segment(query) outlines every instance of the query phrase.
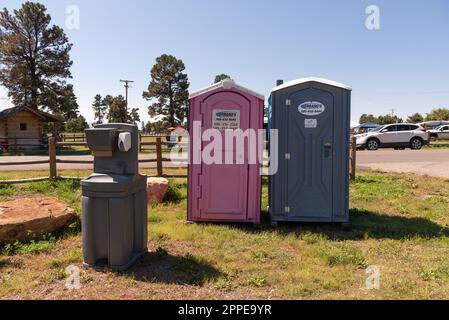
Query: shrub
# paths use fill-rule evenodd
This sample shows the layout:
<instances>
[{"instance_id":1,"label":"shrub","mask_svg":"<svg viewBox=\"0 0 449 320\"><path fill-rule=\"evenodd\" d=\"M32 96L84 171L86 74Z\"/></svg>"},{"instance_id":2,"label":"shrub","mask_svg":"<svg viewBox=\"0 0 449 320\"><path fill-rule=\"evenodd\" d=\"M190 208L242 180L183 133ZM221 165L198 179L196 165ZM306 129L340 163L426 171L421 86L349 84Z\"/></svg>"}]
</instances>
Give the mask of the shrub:
<instances>
[{"instance_id":1,"label":"shrub","mask_svg":"<svg viewBox=\"0 0 449 320\"><path fill-rule=\"evenodd\" d=\"M181 191L177 185L173 185L171 183L167 191L167 192L164 197L163 202L168 203L178 203L183 200L183 195Z\"/></svg>"}]
</instances>

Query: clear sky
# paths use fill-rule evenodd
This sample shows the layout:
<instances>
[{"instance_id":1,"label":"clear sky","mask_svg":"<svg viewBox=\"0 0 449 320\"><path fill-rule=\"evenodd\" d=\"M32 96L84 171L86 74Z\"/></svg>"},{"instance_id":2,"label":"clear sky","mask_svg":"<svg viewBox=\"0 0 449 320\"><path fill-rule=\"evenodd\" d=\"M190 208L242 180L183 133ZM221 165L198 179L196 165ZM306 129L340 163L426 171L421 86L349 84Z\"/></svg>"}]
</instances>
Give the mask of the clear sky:
<instances>
[{"instance_id":1,"label":"clear sky","mask_svg":"<svg viewBox=\"0 0 449 320\"><path fill-rule=\"evenodd\" d=\"M81 113L90 121L94 120L90 105L96 94L124 94L124 89L118 80L125 78L136 81L130 92L130 107L139 107L142 119L146 120L148 102L142 99L142 92L148 87L150 70L156 57L164 53L172 54L184 61L193 91L211 84L216 74L227 73L240 84L267 95L278 79L290 80L310 76L323 77L353 86L353 120L357 120L362 113L386 114L395 108L396 114L404 117L415 112L425 113L436 107L449 107L449 0L414 1L410 0L307 0L126 0L40 0L46 5L54 23L63 27L74 46L71 55L74 63L71 71ZM380 30L369 30L364 23L369 15L365 12L368 5L377 5L380 10ZM80 13L80 29L68 29L66 23L68 5L77 5ZM0 87L0 109L11 106L4 89ZM0 0L0 7L17 8L23 1Z\"/></svg>"}]
</instances>

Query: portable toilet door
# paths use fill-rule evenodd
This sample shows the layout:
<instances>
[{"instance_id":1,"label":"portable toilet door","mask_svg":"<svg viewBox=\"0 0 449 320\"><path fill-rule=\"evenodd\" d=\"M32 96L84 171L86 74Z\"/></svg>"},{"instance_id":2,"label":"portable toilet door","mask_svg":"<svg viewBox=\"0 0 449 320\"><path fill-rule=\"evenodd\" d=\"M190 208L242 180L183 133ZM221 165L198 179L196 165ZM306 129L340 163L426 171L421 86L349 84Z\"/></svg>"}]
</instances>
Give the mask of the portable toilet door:
<instances>
[{"instance_id":1,"label":"portable toilet door","mask_svg":"<svg viewBox=\"0 0 449 320\"><path fill-rule=\"evenodd\" d=\"M337 82L316 78L305 78L278 85L271 93L269 112L269 128L278 130L278 168L277 173L269 177L269 199L270 213L273 225L280 221L313 222L335 222L345 224L349 223L349 158L350 136L351 88Z\"/></svg>"},{"instance_id":2,"label":"portable toilet door","mask_svg":"<svg viewBox=\"0 0 449 320\"><path fill-rule=\"evenodd\" d=\"M188 220L195 222L207 221L214 222L248 222L256 225L260 224L261 180L259 163L249 162L247 147L242 159L238 163L236 151L237 143L232 143L233 148L229 148L229 144L225 144L226 130L245 132L249 129L260 130L263 126L264 96L238 85L233 81L228 79L190 95L189 104L190 154L189 158L188 207ZM208 134L207 129L212 129L222 137L222 147L210 152L214 138L205 138ZM222 162L205 160L205 156L213 155L215 160L219 159L215 156L215 152L220 152ZM225 160L230 158L235 159L231 163ZM195 134L195 127L199 132Z\"/></svg>"}]
</instances>

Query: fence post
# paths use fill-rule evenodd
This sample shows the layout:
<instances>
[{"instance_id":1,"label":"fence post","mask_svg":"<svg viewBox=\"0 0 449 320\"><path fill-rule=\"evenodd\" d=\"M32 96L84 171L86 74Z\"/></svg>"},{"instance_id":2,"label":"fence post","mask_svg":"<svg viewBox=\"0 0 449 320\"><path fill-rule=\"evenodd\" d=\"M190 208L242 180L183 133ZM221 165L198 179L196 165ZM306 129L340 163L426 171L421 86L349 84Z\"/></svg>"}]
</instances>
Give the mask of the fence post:
<instances>
[{"instance_id":1,"label":"fence post","mask_svg":"<svg viewBox=\"0 0 449 320\"><path fill-rule=\"evenodd\" d=\"M56 154L56 141L55 137L51 137L50 139L49 137L48 145L49 151L48 149L49 155L49 163L50 177L51 179L55 179L57 176Z\"/></svg>"},{"instance_id":2,"label":"fence post","mask_svg":"<svg viewBox=\"0 0 449 320\"><path fill-rule=\"evenodd\" d=\"M162 177L163 175L163 171L162 152L162 140L159 136L157 139L156 137L156 147L157 165L157 175L158 177Z\"/></svg>"},{"instance_id":3,"label":"fence post","mask_svg":"<svg viewBox=\"0 0 449 320\"><path fill-rule=\"evenodd\" d=\"M18 142L17 137L14 137L14 143L13 141L14 145L14 154L17 154L18 152Z\"/></svg>"},{"instance_id":4,"label":"fence post","mask_svg":"<svg viewBox=\"0 0 449 320\"><path fill-rule=\"evenodd\" d=\"M139 151L141 154L142 150L142 133L139 133Z\"/></svg>"},{"instance_id":5,"label":"fence post","mask_svg":"<svg viewBox=\"0 0 449 320\"><path fill-rule=\"evenodd\" d=\"M354 180L356 179L356 173L357 155L357 140L355 136L356 135L351 135L351 153L350 157L351 161L351 167L350 171L351 179Z\"/></svg>"}]
</instances>

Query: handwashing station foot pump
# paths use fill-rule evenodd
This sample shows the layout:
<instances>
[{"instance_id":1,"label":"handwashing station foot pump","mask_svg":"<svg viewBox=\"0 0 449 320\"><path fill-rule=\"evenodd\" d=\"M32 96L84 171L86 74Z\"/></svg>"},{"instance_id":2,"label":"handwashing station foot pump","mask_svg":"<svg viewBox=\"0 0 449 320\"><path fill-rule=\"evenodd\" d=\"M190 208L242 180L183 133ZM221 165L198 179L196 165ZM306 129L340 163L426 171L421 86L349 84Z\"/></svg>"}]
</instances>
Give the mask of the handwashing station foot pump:
<instances>
[{"instance_id":1,"label":"handwashing station foot pump","mask_svg":"<svg viewBox=\"0 0 449 320\"><path fill-rule=\"evenodd\" d=\"M116 271L123 271L129 268L136 260L147 252L147 176L138 174L138 127L134 125L120 124L105 124L85 131L88 145L94 156L94 173L88 178L81 182L82 190L82 229L84 265L90 267L107 266Z\"/></svg>"}]
</instances>

